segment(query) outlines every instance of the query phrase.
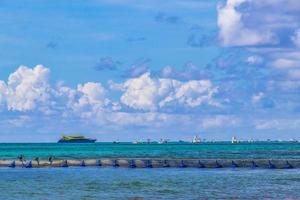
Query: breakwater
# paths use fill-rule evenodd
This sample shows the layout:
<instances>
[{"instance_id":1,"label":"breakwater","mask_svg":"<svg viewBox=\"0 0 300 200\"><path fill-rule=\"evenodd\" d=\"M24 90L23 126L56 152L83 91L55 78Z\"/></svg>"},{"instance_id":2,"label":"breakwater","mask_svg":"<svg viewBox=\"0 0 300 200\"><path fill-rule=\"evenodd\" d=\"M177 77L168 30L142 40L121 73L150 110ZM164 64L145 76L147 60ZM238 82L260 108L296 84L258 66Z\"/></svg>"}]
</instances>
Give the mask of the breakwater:
<instances>
[{"instance_id":1,"label":"breakwater","mask_svg":"<svg viewBox=\"0 0 300 200\"><path fill-rule=\"evenodd\" d=\"M51 160L51 162L47 160L29 160L25 161L15 160L0 160L0 167L12 167L10 168L19 167L31 168L54 167L112 167L141 168L207 168L260 168L279 169L283 169L300 168L300 159L271 159L273 160L265 159L181 159L139 158L102 158L100 159L85 159L83 160L79 159L57 160Z\"/></svg>"}]
</instances>

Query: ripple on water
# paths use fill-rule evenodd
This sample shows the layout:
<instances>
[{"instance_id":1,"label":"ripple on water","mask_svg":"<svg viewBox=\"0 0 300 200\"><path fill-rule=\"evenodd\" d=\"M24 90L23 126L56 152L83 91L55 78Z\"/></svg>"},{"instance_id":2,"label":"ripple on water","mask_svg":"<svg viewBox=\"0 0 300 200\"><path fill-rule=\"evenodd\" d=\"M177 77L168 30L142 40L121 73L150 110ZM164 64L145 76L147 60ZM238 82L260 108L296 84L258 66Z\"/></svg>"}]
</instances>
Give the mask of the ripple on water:
<instances>
[{"instance_id":1,"label":"ripple on water","mask_svg":"<svg viewBox=\"0 0 300 200\"><path fill-rule=\"evenodd\" d=\"M240 169L236 170L224 169L176 169L172 168L168 169L135 169L135 170L119 168L120 169L104 168L78 168L58 169L54 168L48 169L0 169L1 178L0 183L1 191L6 191L1 194L1 198L6 199L46 199L50 200L65 199L153 199L227 199L231 198L240 199L283 199L288 198L299 199L300 177L300 170L296 169L288 170L263 170L259 169L255 170Z\"/></svg>"}]
</instances>

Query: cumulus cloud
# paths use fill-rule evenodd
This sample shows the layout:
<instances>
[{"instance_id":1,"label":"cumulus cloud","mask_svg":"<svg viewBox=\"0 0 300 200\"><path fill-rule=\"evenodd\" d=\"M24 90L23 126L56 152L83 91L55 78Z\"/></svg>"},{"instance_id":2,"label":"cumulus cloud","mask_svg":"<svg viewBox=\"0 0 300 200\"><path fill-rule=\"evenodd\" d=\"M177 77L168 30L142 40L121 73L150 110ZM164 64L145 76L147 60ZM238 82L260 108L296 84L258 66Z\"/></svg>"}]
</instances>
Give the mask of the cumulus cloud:
<instances>
[{"instance_id":1,"label":"cumulus cloud","mask_svg":"<svg viewBox=\"0 0 300 200\"><path fill-rule=\"evenodd\" d=\"M158 82L150 78L150 74L149 73L145 73L138 78L127 80L123 85L124 94L121 97L121 102L124 104L136 109L154 110L156 107L155 103L157 100L155 99L159 97L157 96L158 90Z\"/></svg>"},{"instance_id":2,"label":"cumulus cloud","mask_svg":"<svg viewBox=\"0 0 300 200\"><path fill-rule=\"evenodd\" d=\"M72 88L65 86L60 85L54 90L55 92L53 95L53 100L55 103L55 110L62 113L62 117L67 118L74 118L78 117L82 119L98 121L99 125L105 122L105 112L111 112L114 110L118 110L118 105L114 102L109 99L107 95L107 90L103 87L101 83L92 82L88 82L83 84L78 84L76 88Z\"/></svg>"},{"instance_id":3,"label":"cumulus cloud","mask_svg":"<svg viewBox=\"0 0 300 200\"><path fill-rule=\"evenodd\" d=\"M166 128L172 129L174 125L179 123L201 130L215 129L222 127L234 127L241 126L241 120L236 116L217 114L211 112L199 114L200 113L190 111L209 108L221 111L223 106L218 98L219 90L210 80L193 80L181 81L171 78L160 78L152 75L148 72L143 74L139 77L127 79L119 83L109 82L110 88L105 88L101 83L93 82L88 82L79 84L75 87L69 87L57 82L56 86L51 85L49 80L50 70L42 65L38 65L33 68L22 66L10 75L7 82L0 80L0 104L1 112L8 112L17 113L16 117L11 117L9 124L17 128L28 126L25 123L36 123L35 120L48 116L55 119L65 121L66 124L75 122L82 124L79 126L108 127L114 127L115 130L125 127ZM270 108L275 103L264 93L260 92L252 95L252 102L255 106L254 108L266 107ZM110 96L111 90L116 90L120 96L115 97L113 101ZM256 123L255 127L260 128L264 128L264 123Z\"/></svg>"},{"instance_id":4,"label":"cumulus cloud","mask_svg":"<svg viewBox=\"0 0 300 200\"><path fill-rule=\"evenodd\" d=\"M217 93L217 88L208 80L193 80L185 82L181 82L173 79L153 78L150 75L150 73L146 73L137 78L130 79L124 82L122 86L123 93L121 97L121 101L123 104L135 109L146 110L156 110L164 107L170 105L184 106L191 107L196 107L205 104L216 106L217 104L213 97L214 94Z\"/></svg>"},{"instance_id":5,"label":"cumulus cloud","mask_svg":"<svg viewBox=\"0 0 300 200\"><path fill-rule=\"evenodd\" d=\"M38 65L32 69L23 65L10 75L7 82L0 80L0 104L1 112L7 112L18 111L15 117L10 118L10 125L17 127L25 127L26 122L35 121L39 118L54 118L58 120L67 121L66 124L78 121L78 123L95 126L105 126L110 127L115 124L118 127L136 126L155 127L172 127L176 123L185 123L187 122L197 124L199 119L192 122L188 114L178 115L175 110L182 108L193 108L203 106L219 106L213 95L217 93L217 88L208 80L192 80L184 82L168 78L159 78L151 77L150 73L145 73L136 78L130 78L120 83L109 82L111 88L107 89L100 83L94 82L90 82L79 84L74 88L66 86L60 82L55 85L51 85L49 80L50 70L42 65ZM110 89L119 91L120 97L113 100L110 97ZM171 108L166 112L162 109ZM128 108L133 109L128 112Z\"/></svg>"},{"instance_id":6,"label":"cumulus cloud","mask_svg":"<svg viewBox=\"0 0 300 200\"><path fill-rule=\"evenodd\" d=\"M240 12L238 8L242 5L246 3L253 2L250 0L227 0L226 4L218 6L218 19L219 35L222 42L225 46L244 46L262 44L273 43L274 41L273 35L270 31L266 30L258 31L260 30L249 28L243 21L243 17L244 17L242 12Z\"/></svg>"},{"instance_id":7,"label":"cumulus cloud","mask_svg":"<svg viewBox=\"0 0 300 200\"><path fill-rule=\"evenodd\" d=\"M1 83L2 99L5 98L5 100L8 110L19 111L28 111L36 109L47 112L47 108L50 102L50 96L49 94L51 91L48 78L49 74L49 69L48 69L41 65L37 65L36 67L32 69L25 66L20 67L13 73L9 76L7 84L3 82Z\"/></svg>"},{"instance_id":8,"label":"cumulus cloud","mask_svg":"<svg viewBox=\"0 0 300 200\"><path fill-rule=\"evenodd\" d=\"M15 72L10 75L7 83L0 81L0 103L6 105L8 110L19 111L23 112L30 111L54 112L63 111L65 115L77 113L81 116L86 117L96 116L108 111L120 110L120 103L133 109L148 111L153 111L164 107L174 105L174 106L195 107L200 106L204 104L216 106L217 104L213 97L217 92L217 88L208 80L193 80L182 82L174 79L162 78L152 78L149 72L143 74L136 78L130 78L123 82L118 84L110 82L111 88L117 90L121 91L120 102L110 100L107 94L108 92L100 83L90 82L78 85L75 89L59 84L55 87L52 87L49 82L49 69L41 65L37 65L35 68L30 68L23 66L19 67Z\"/></svg>"},{"instance_id":9,"label":"cumulus cloud","mask_svg":"<svg viewBox=\"0 0 300 200\"><path fill-rule=\"evenodd\" d=\"M25 66L21 66L9 76L7 83L0 81L0 105L3 109L6 107L8 111L31 112L40 112L46 114L63 113L63 116L79 114L79 116L86 117L95 115L105 108L110 102L106 96L106 91L100 83L88 82L84 84L79 84L76 89L64 86L59 84L57 87L52 87L49 81L50 70L42 65L38 65L32 69Z\"/></svg>"},{"instance_id":10,"label":"cumulus cloud","mask_svg":"<svg viewBox=\"0 0 300 200\"><path fill-rule=\"evenodd\" d=\"M170 103L182 104L189 107L196 107L201 105L206 104L214 106L218 106L218 102L217 104L213 99L213 95L217 92L217 88L213 86L211 82L208 80L194 80L184 83L180 83L176 88L175 86L175 91L170 93L168 96L159 103L160 106L164 106L169 104Z\"/></svg>"},{"instance_id":11,"label":"cumulus cloud","mask_svg":"<svg viewBox=\"0 0 300 200\"><path fill-rule=\"evenodd\" d=\"M298 0L275 0L277 1L267 0L263 1L257 0L226 0L226 3L218 5L218 17L219 37L224 46L277 46L290 46L293 41L297 41L297 30L294 34L294 30L300 27L299 3ZM292 41L291 42L291 34L292 35Z\"/></svg>"},{"instance_id":12,"label":"cumulus cloud","mask_svg":"<svg viewBox=\"0 0 300 200\"><path fill-rule=\"evenodd\" d=\"M76 98L74 102L72 104L72 109L76 112L81 114L81 116L88 118L94 116L92 115L97 115L104 111L104 107L108 105L109 101L106 97L106 90L102 87L103 86L99 83L88 82L83 85L79 84L76 91L77 95L75 95L79 98Z\"/></svg>"}]
</instances>

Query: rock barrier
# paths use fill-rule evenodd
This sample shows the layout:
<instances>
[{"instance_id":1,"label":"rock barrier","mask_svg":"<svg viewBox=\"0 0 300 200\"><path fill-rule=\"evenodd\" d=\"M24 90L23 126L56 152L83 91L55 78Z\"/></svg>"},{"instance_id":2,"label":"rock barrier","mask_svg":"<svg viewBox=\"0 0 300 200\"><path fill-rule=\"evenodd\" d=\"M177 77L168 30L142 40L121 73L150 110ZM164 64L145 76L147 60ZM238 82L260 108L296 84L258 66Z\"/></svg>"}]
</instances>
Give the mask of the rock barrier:
<instances>
[{"instance_id":1,"label":"rock barrier","mask_svg":"<svg viewBox=\"0 0 300 200\"><path fill-rule=\"evenodd\" d=\"M177 159L143 158L103 158L99 159L76 159L52 160L51 163L47 160L39 160L39 162L32 160L24 161L22 162L18 160L0 160L0 167L9 167L13 168L18 167L31 168L54 167L109 167L142 168L252 168L285 169L300 168L300 159L270 159L204 159Z\"/></svg>"}]
</instances>

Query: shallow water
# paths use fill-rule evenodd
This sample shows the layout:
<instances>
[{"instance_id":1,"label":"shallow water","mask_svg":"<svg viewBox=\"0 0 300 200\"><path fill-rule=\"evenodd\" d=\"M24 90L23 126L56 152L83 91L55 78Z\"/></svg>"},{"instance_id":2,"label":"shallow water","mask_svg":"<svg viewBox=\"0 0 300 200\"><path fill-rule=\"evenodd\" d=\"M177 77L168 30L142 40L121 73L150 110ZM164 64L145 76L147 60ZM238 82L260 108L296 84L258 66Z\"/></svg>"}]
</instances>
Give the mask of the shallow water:
<instances>
[{"instance_id":1,"label":"shallow water","mask_svg":"<svg viewBox=\"0 0 300 200\"><path fill-rule=\"evenodd\" d=\"M286 198L295 199L299 199L300 195L299 191L300 185L300 170L265 170L259 169L255 170L243 169L178 169L174 168L164 169L152 169L100 168L93 167L89 168L58 168L26 169L20 168L12 169L0 168L0 183L1 199L43 199L47 200L58 199L133 199L139 197L143 199L232 199L282 199Z\"/></svg>"},{"instance_id":2,"label":"shallow water","mask_svg":"<svg viewBox=\"0 0 300 200\"><path fill-rule=\"evenodd\" d=\"M24 155L26 159L31 159L36 157L45 158L49 157L51 155L57 158L90 158L113 157L139 157L172 158L213 158L220 159L224 158L233 159L239 158L243 159L250 158L255 158L274 159L278 158L287 159L297 158L300 159L300 143L259 143L249 144L213 143L207 143L195 145L191 144L167 144L162 145L158 144L119 144L105 143L83 144L69 144L47 143L39 143L37 144L0 144L0 159L15 159L19 155Z\"/></svg>"}]
</instances>

